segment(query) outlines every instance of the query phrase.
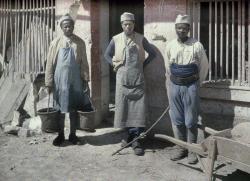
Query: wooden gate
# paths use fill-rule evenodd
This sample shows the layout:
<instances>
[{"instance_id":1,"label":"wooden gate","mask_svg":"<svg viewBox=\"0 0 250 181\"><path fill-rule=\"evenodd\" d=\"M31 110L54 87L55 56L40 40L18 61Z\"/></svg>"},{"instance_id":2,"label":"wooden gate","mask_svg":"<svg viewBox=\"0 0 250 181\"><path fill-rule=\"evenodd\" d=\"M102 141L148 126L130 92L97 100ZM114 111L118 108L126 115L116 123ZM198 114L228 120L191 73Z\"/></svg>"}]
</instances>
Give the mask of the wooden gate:
<instances>
[{"instance_id":1,"label":"wooden gate","mask_svg":"<svg viewBox=\"0 0 250 181\"><path fill-rule=\"evenodd\" d=\"M209 73L208 80L211 82L220 82L221 85L224 82L230 85L241 86L250 86L250 71L248 70L250 67L250 13L250 0L193 0L190 5L191 14L193 18L193 22L191 35L201 41L207 51L207 54L209 58Z\"/></svg>"},{"instance_id":2,"label":"wooden gate","mask_svg":"<svg viewBox=\"0 0 250 181\"><path fill-rule=\"evenodd\" d=\"M3 69L6 75L11 71L22 73L32 73L36 74L43 73L45 69L46 56L48 51L48 47L51 40L53 39L55 27L55 0L0 0L0 38L1 42L0 49L0 54L2 54L3 60L2 59Z\"/></svg>"}]
</instances>

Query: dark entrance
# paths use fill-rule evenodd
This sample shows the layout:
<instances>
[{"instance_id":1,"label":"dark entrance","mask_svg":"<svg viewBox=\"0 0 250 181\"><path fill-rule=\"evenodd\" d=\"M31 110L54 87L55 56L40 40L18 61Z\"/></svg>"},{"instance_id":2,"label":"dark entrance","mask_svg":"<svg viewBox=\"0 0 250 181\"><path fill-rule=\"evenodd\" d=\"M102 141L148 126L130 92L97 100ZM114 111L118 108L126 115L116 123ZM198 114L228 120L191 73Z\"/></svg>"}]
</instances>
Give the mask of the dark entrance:
<instances>
[{"instance_id":1,"label":"dark entrance","mask_svg":"<svg viewBox=\"0 0 250 181\"><path fill-rule=\"evenodd\" d=\"M121 32L122 32L122 30L120 20L120 15L124 12L130 12L134 14L135 14L135 31L139 33L143 34L144 20L144 0L128 0L124 1L118 0L109 0L109 39L111 40L113 36ZM110 103L114 104L115 96L115 74L111 67L110 72Z\"/></svg>"}]
</instances>

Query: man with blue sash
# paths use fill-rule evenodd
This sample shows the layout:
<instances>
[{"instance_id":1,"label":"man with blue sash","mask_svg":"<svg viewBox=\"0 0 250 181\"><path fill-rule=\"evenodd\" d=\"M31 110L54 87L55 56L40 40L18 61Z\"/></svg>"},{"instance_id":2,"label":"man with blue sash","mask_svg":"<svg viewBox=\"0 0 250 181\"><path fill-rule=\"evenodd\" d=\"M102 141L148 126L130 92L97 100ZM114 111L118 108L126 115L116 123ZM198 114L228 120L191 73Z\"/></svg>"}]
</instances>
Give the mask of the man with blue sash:
<instances>
[{"instance_id":1,"label":"man with blue sash","mask_svg":"<svg viewBox=\"0 0 250 181\"><path fill-rule=\"evenodd\" d=\"M197 139L197 135L198 131L197 126L199 111L200 107L199 102L199 88L202 83L205 79L207 75L208 69L208 60L202 44L196 40L187 36L190 30L190 17L187 15L178 15L175 23L175 27L177 38L168 43L166 48L165 55L165 63L166 69L168 97L169 101L170 110L169 112L172 124L174 134L175 138L179 139L186 142L192 143L196 143ZM171 156L171 161L180 160L188 155L188 163L193 164L197 163L197 158L195 154L183 148L176 146L176 150Z\"/></svg>"},{"instance_id":2,"label":"man with blue sash","mask_svg":"<svg viewBox=\"0 0 250 181\"><path fill-rule=\"evenodd\" d=\"M47 58L45 77L45 84L48 88L48 92L53 92L53 97L56 109L60 110L60 119L58 120L59 124L58 135L53 141L53 145L59 146L65 141L64 132L64 125L65 113L69 113L70 121L70 129L69 140L72 144L76 144L80 141L76 135L76 129L78 117L77 110L82 110L86 111L92 109L92 106L86 91L89 79L89 68L87 60L85 43L81 38L73 34L74 26L74 21L70 15L66 14L60 18L60 26L63 32L63 35L56 38L51 42L48 53Z\"/></svg>"}]
</instances>

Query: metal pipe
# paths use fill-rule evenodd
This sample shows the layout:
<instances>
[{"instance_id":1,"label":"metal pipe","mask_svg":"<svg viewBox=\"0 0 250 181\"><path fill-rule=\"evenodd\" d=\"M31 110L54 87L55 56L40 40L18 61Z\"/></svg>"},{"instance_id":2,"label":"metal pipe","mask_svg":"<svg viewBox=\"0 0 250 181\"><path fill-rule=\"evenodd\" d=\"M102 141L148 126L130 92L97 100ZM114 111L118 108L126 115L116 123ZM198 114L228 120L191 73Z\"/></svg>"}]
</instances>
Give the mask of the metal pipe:
<instances>
[{"instance_id":1,"label":"metal pipe","mask_svg":"<svg viewBox=\"0 0 250 181\"><path fill-rule=\"evenodd\" d=\"M220 5L220 79L223 79L223 2L221 2Z\"/></svg>"},{"instance_id":2,"label":"metal pipe","mask_svg":"<svg viewBox=\"0 0 250 181\"><path fill-rule=\"evenodd\" d=\"M209 81L211 81L212 77L212 2L209 2Z\"/></svg>"}]
</instances>

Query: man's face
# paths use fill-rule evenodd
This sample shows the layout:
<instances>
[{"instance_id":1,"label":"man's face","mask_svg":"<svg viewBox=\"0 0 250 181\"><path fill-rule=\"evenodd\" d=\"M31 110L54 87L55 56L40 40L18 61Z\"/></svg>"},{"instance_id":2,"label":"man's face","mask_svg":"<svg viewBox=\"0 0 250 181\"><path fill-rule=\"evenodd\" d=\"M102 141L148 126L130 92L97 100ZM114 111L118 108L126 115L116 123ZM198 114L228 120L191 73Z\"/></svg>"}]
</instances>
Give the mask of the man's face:
<instances>
[{"instance_id":1,"label":"man's face","mask_svg":"<svg viewBox=\"0 0 250 181\"><path fill-rule=\"evenodd\" d=\"M62 30L65 36L71 36L73 33L74 27L74 23L73 22L69 20L66 20L62 22L61 27Z\"/></svg>"},{"instance_id":2,"label":"man's face","mask_svg":"<svg viewBox=\"0 0 250 181\"><path fill-rule=\"evenodd\" d=\"M125 34L127 35L131 35L133 33L134 29L134 22L132 21L123 21L122 24L122 28Z\"/></svg>"},{"instance_id":3,"label":"man's face","mask_svg":"<svg viewBox=\"0 0 250 181\"><path fill-rule=\"evenodd\" d=\"M190 25L189 24L181 23L179 24L177 24L175 25L176 33L179 39L185 39L188 35L190 29Z\"/></svg>"}]
</instances>

